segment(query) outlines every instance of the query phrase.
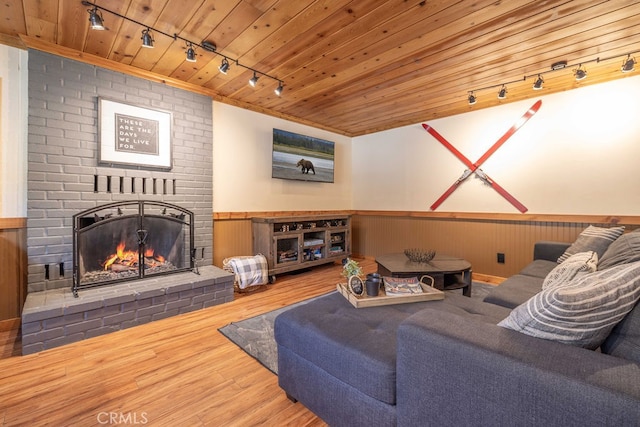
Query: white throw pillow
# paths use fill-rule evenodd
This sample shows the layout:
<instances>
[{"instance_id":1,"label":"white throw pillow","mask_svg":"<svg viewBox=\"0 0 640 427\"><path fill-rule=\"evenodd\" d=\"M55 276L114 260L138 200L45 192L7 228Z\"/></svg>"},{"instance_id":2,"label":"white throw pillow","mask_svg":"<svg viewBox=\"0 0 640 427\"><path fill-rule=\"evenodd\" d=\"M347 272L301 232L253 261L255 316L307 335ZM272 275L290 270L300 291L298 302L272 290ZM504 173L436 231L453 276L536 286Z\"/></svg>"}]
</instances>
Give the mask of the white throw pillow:
<instances>
[{"instance_id":1,"label":"white throw pillow","mask_svg":"<svg viewBox=\"0 0 640 427\"><path fill-rule=\"evenodd\" d=\"M624 264L578 277L564 286L553 286L543 290L513 310L507 318L497 325L536 337L595 350L603 343L615 326L629 313L640 298L640 261L629 264Z\"/></svg>"},{"instance_id":2,"label":"white throw pillow","mask_svg":"<svg viewBox=\"0 0 640 427\"><path fill-rule=\"evenodd\" d=\"M592 273L597 270L598 262L598 256L596 252L592 251L582 252L572 255L560 264L555 267L545 278L542 285L542 290L552 286L556 286L568 283L576 277L583 274Z\"/></svg>"}]
</instances>

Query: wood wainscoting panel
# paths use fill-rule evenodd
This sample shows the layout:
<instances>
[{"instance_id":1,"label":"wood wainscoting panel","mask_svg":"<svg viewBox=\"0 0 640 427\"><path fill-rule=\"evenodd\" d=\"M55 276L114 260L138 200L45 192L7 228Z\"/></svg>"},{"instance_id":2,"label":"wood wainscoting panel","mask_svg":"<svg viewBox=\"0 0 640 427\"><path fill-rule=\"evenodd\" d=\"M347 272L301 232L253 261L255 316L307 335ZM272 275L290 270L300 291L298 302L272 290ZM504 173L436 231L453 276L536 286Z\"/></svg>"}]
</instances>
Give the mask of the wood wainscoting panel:
<instances>
[{"instance_id":1,"label":"wood wainscoting panel","mask_svg":"<svg viewBox=\"0 0 640 427\"><path fill-rule=\"evenodd\" d=\"M20 317L23 305L26 297L27 283L27 274L26 228L6 228L0 230L0 278L0 321Z\"/></svg>"},{"instance_id":2,"label":"wood wainscoting panel","mask_svg":"<svg viewBox=\"0 0 640 427\"><path fill-rule=\"evenodd\" d=\"M501 278L508 277L518 272L532 260L534 243L542 240L573 242L582 230L591 224L604 226L623 225L630 231L640 227L640 217L630 216L564 215L477 213L356 211L352 213L352 252L354 256L372 258L386 253L400 252L408 248L433 249L440 253L461 257L470 260L474 273ZM218 213L214 215L214 264L220 267L224 258L231 256L252 254L251 219L255 214L248 212ZM497 263L497 253L505 254L505 263Z\"/></svg>"},{"instance_id":3,"label":"wood wainscoting panel","mask_svg":"<svg viewBox=\"0 0 640 427\"><path fill-rule=\"evenodd\" d=\"M223 260L228 257L253 255L252 234L252 223L251 218L247 219L219 220L214 220L213 235L213 264L218 267L222 268Z\"/></svg>"},{"instance_id":4,"label":"wood wainscoting panel","mask_svg":"<svg viewBox=\"0 0 640 427\"><path fill-rule=\"evenodd\" d=\"M534 242L546 240L572 242L589 223L572 222L523 221L434 217L409 217L356 214L353 218L353 252L359 256L374 257L387 253L400 252L408 248L433 249L440 253L461 257L470 261L474 272L496 277L508 277L518 272L532 260ZM497 263L497 253L505 254L505 263ZM638 225L632 224L626 227L629 231Z\"/></svg>"}]
</instances>

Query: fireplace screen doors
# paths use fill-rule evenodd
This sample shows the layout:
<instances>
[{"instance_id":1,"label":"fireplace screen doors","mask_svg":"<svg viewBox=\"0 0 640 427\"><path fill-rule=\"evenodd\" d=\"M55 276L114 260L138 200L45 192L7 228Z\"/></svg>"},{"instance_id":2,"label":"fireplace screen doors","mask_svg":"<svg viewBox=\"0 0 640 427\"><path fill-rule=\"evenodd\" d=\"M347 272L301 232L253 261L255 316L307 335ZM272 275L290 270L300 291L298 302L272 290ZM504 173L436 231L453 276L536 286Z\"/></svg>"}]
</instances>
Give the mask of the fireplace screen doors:
<instances>
[{"instance_id":1,"label":"fireplace screen doors","mask_svg":"<svg viewBox=\"0 0 640 427\"><path fill-rule=\"evenodd\" d=\"M154 201L131 201L106 204L79 213L73 216L73 291L76 296L79 289L105 285L157 275L174 273L193 269L195 252L194 243L193 213L176 205Z\"/></svg>"}]
</instances>

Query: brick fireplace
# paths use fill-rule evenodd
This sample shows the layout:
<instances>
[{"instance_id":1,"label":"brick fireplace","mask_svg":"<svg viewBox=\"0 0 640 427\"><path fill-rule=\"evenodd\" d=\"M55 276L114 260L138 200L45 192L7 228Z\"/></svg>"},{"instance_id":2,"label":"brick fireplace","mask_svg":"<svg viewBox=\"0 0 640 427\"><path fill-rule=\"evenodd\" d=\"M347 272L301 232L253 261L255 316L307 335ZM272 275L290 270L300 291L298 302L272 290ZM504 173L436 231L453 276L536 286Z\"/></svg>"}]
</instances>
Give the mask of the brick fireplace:
<instances>
[{"instance_id":1,"label":"brick fireplace","mask_svg":"<svg viewBox=\"0 0 640 427\"><path fill-rule=\"evenodd\" d=\"M174 314L233 300L232 276L213 266L213 199L212 167L213 145L212 100L205 96L34 50L29 50L29 113L27 233L28 261L28 295L23 314L23 345L31 352L113 330L116 323L120 329L160 318L166 313ZM74 269L74 215L101 205L142 200L175 205L193 213L193 248L200 274L195 274L189 264L178 274L132 281L94 289L81 290L76 301L71 301ZM98 163L98 98L172 112L171 141L171 170ZM89 325L97 325L98 312L103 312L105 319L91 333L77 332ZM54 341L48 344L43 339L52 336ZM184 297L186 302L175 302Z\"/></svg>"}]
</instances>

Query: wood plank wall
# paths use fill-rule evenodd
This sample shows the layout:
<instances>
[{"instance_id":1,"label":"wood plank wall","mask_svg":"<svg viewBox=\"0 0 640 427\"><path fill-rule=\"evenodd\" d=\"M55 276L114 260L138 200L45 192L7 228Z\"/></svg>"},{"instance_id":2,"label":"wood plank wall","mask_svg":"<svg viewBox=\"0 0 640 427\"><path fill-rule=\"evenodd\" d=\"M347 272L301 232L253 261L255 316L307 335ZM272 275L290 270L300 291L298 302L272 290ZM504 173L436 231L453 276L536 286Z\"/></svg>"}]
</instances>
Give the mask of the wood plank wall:
<instances>
[{"instance_id":1,"label":"wood plank wall","mask_svg":"<svg viewBox=\"0 0 640 427\"><path fill-rule=\"evenodd\" d=\"M628 231L640 227L640 217L625 217L570 215L548 215L432 213L352 211L352 245L354 256L373 258L384 253L401 252L406 248L416 248L433 249L441 253L462 257L470 261L475 273L502 278L515 274L532 259L533 245L536 241L547 240L572 242L584 228L591 224L603 226L624 225ZM214 264L221 267L223 258L238 255L252 255L251 228L251 213L233 214L214 214ZM497 263L497 252L505 253L505 264Z\"/></svg>"},{"instance_id":2,"label":"wood plank wall","mask_svg":"<svg viewBox=\"0 0 640 427\"><path fill-rule=\"evenodd\" d=\"M215 266L222 267L224 258L235 256L253 255L252 242L252 223L250 218L246 219L237 219L213 220L213 262Z\"/></svg>"},{"instance_id":3,"label":"wood plank wall","mask_svg":"<svg viewBox=\"0 0 640 427\"><path fill-rule=\"evenodd\" d=\"M26 298L27 282L26 218L0 218L0 329L2 321L20 317L23 304Z\"/></svg>"}]
</instances>

